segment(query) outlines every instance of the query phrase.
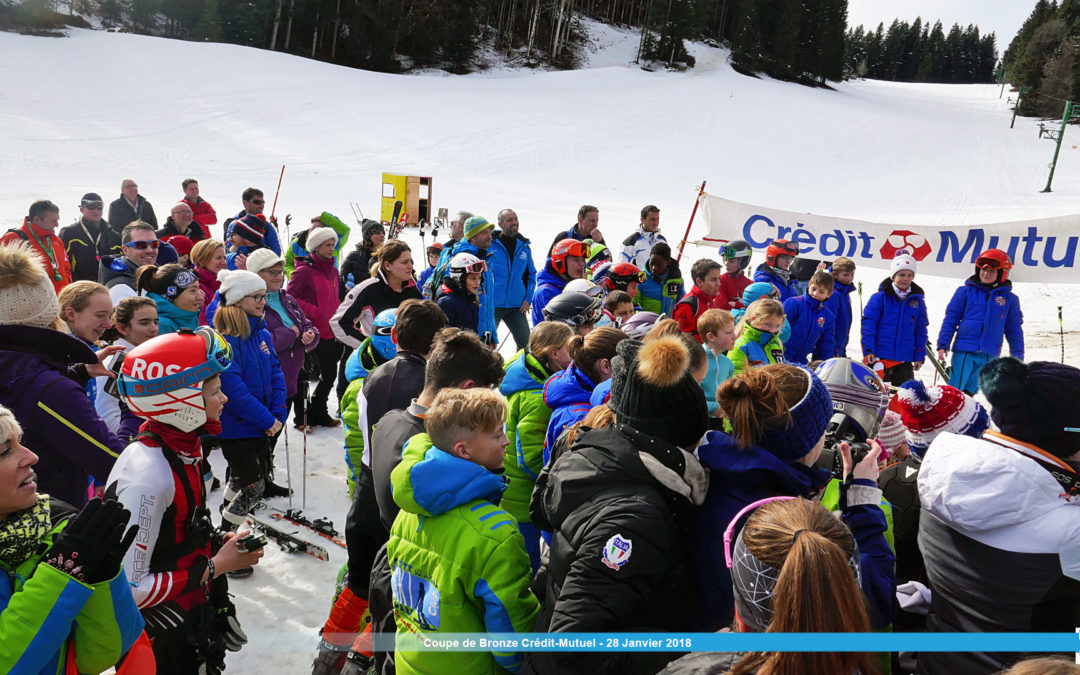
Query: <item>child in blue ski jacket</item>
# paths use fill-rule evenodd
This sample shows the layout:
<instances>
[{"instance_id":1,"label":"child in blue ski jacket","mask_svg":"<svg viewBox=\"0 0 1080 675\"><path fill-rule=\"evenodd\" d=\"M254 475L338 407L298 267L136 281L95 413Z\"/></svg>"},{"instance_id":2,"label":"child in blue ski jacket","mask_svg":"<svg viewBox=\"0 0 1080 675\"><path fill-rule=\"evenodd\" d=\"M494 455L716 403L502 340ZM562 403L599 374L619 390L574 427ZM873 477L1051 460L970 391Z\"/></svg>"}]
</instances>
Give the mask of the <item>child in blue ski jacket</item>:
<instances>
[{"instance_id":1,"label":"child in blue ski jacket","mask_svg":"<svg viewBox=\"0 0 1080 675\"><path fill-rule=\"evenodd\" d=\"M891 265L891 277L882 281L877 292L871 296L864 310L861 325L862 345L865 363L870 366L881 360L884 366L882 380L897 386L914 378L914 372L922 366L926 354L928 319L923 289L913 282L917 262L906 250L900 250Z\"/></svg>"},{"instance_id":2,"label":"child in blue ski jacket","mask_svg":"<svg viewBox=\"0 0 1080 675\"><path fill-rule=\"evenodd\" d=\"M835 260L830 268L834 279L834 288L826 303L826 308L833 312L835 318L834 329L834 340L836 356L846 358L850 332L853 316L851 293L857 289L854 283L855 263L851 258L842 257Z\"/></svg>"},{"instance_id":3,"label":"child in blue ski jacket","mask_svg":"<svg viewBox=\"0 0 1080 675\"><path fill-rule=\"evenodd\" d=\"M829 273L819 270L812 276L805 295L785 300L783 304L785 315L792 328L790 340L784 343L786 362L804 364L809 363L811 352L818 361L833 358L835 354L834 330L835 316L825 305L833 292L834 280Z\"/></svg>"}]
</instances>

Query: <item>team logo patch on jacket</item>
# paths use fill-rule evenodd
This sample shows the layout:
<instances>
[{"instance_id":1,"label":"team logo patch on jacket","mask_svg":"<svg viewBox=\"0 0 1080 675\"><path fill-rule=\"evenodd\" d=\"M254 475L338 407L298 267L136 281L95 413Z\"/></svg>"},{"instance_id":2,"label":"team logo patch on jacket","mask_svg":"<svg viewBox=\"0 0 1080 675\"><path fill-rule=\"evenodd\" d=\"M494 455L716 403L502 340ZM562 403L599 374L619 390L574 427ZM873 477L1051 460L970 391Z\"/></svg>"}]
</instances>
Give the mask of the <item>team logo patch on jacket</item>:
<instances>
[{"instance_id":1,"label":"team logo patch on jacket","mask_svg":"<svg viewBox=\"0 0 1080 675\"><path fill-rule=\"evenodd\" d=\"M602 559L603 564L614 570L618 570L629 561L632 550L632 543L630 539L624 537L620 534L616 534L607 541L603 550Z\"/></svg>"},{"instance_id":2,"label":"team logo patch on jacket","mask_svg":"<svg viewBox=\"0 0 1080 675\"><path fill-rule=\"evenodd\" d=\"M908 302L910 308L917 309L919 305L919 301L917 299L913 299Z\"/></svg>"},{"instance_id":3,"label":"team logo patch on jacket","mask_svg":"<svg viewBox=\"0 0 1080 675\"><path fill-rule=\"evenodd\" d=\"M1000 295L995 298L995 302L1000 306L1004 307L1007 303L1007 302L1006 298Z\"/></svg>"},{"instance_id":4,"label":"team logo patch on jacket","mask_svg":"<svg viewBox=\"0 0 1080 675\"><path fill-rule=\"evenodd\" d=\"M260 344L260 348L262 352L266 354L270 354L271 353L269 348L266 342L261 340Z\"/></svg>"},{"instance_id":5,"label":"team logo patch on jacket","mask_svg":"<svg viewBox=\"0 0 1080 675\"><path fill-rule=\"evenodd\" d=\"M825 317L818 317L816 321L819 326L820 327L824 327L824 326L826 322L824 318Z\"/></svg>"}]
</instances>

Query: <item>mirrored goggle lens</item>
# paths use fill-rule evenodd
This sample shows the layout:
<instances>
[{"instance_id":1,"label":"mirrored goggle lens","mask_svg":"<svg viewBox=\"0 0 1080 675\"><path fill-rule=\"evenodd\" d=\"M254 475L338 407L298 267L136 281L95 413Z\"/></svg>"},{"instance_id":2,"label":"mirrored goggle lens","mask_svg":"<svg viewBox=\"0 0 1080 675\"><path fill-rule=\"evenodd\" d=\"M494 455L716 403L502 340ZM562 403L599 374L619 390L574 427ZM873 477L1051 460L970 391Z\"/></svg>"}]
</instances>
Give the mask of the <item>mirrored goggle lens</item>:
<instances>
[{"instance_id":1,"label":"mirrored goggle lens","mask_svg":"<svg viewBox=\"0 0 1080 675\"><path fill-rule=\"evenodd\" d=\"M981 258L976 261L976 267L979 269L984 269L997 270L1001 268L1001 264L999 260L988 258Z\"/></svg>"}]
</instances>

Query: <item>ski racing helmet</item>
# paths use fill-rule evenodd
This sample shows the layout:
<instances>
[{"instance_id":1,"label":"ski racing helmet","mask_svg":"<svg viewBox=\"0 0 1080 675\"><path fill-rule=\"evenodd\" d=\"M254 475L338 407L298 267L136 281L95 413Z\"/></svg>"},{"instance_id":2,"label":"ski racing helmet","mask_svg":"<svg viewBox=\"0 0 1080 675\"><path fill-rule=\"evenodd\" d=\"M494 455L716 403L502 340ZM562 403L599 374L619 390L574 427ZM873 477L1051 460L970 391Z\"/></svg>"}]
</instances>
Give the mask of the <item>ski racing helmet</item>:
<instances>
[{"instance_id":1,"label":"ski racing helmet","mask_svg":"<svg viewBox=\"0 0 1080 675\"><path fill-rule=\"evenodd\" d=\"M117 389L124 402L135 415L144 419L159 421L177 428L184 432L190 432L204 425L207 420L202 393L202 382L219 374L228 368L232 360L231 350L226 340L213 329L203 326L194 331L183 329L175 333L155 337L130 350L124 356L117 379Z\"/></svg>"},{"instance_id":2,"label":"ski racing helmet","mask_svg":"<svg viewBox=\"0 0 1080 675\"><path fill-rule=\"evenodd\" d=\"M650 329L657 323L664 318L663 314L658 314L648 311L638 311L624 321L618 328L632 338L639 340L643 339Z\"/></svg>"},{"instance_id":3,"label":"ski racing helmet","mask_svg":"<svg viewBox=\"0 0 1080 675\"><path fill-rule=\"evenodd\" d=\"M720 251L721 257L725 260L734 259L738 259L739 263L739 269L744 270L748 267L752 256L752 249L749 243L743 240L732 240L721 247Z\"/></svg>"},{"instance_id":4,"label":"ski racing helmet","mask_svg":"<svg viewBox=\"0 0 1080 675\"><path fill-rule=\"evenodd\" d=\"M820 363L814 372L824 382L833 402L833 414L826 431L827 443L845 441L865 442L875 437L889 403L888 389L874 371L860 362L845 358L833 358Z\"/></svg>"},{"instance_id":5,"label":"ski racing helmet","mask_svg":"<svg viewBox=\"0 0 1080 675\"><path fill-rule=\"evenodd\" d=\"M564 292L551 299L542 311L546 320L561 322L576 327L587 325L595 325L602 317L604 313L602 300L598 297L594 297L578 292Z\"/></svg>"},{"instance_id":6,"label":"ski racing helmet","mask_svg":"<svg viewBox=\"0 0 1080 675\"><path fill-rule=\"evenodd\" d=\"M603 284L608 291L619 290L625 290L629 284L634 282L641 283L645 281L646 274L631 263L623 262L613 264L608 270L603 280Z\"/></svg>"},{"instance_id":7,"label":"ski racing helmet","mask_svg":"<svg viewBox=\"0 0 1080 675\"><path fill-rule=\"evenodd\" d=\"M487 268L486 262L478 257L470 253L463 252L453 256L449 263L447 271L447 276L458 284L459 287L464 288L464 278L466 274L474 273L483 275ZM481 281L484 279L481 275Z\"/></svg>"},{"instance_id":8,"label":"ski racing helmet","mask_svg":"<svg viewBox=\"0 0 1080 675\"><path fill-rule=\"evenodd\" d=\"M555 272L564 277L567 273L567 266L566 259L569 257L578 257L584 260L588 257L588 247L584 242L568 238L560 241L554 245L550 258L551 265Z\"/></svg>"},{"instance_id":9,"label":"ski racing helmet","mask_svg":"<svg viewBox=\"0 0 1080 675\"><path fill-rule=\"evenodd\" d=\"M567 283L563 290L564 293L571 292L578 292L583 293L592 297L597 297L602 298L606 295L606 291L604 287L587 279L574 279Z\"/></svg>"},{"instance_id":10,"label":"ski racing helmet","mask_svg":"<svg viewBox=\"0 0 1080 675\"><path fill-rule=\"evenodd\" d=\"M775 267L777 258L784 255L788 256L795 257L799 254L799 248L797 244L786 239L774 239L768 246L766 250L766 264L771 267Z\"/></svg>"},{"instance_id":11,"label":"ski racing helmet","mask_svg":"<svg viewBox=\"0 0 1080 675\"><path fill-rule=\"evenodd\" d=\"M605 244L592 241L590 238L583 241L588 247L586 259L586 268L590 267L601 262L612 262L613 258L610 250Z\"/></svg>"},{"instance_id":12,"label":"ski racing helmet","mask_svg":"<svg viewBox=\"0 0 1080 675\"><path fill-rule=\"evenodd\" d=\"M1007 280L1009 272L1012 268L1013 264L1007 253L999 249L989 249L978 257L975 263L977 270L986 269L996 270L999 272L998 277L998 283L1003 283Z\"/></svg>"},{"instance_id":13,"label":"ski racing helmet","mask_svg":"<svg viewBox=\"0 0 1080 675\"><path fill-rule=\"evenodd\" d=\"M396 322L397 307L381 311L373 320L373 331L371 336L372 346L382 359L388 360L395 357L397 353L397 347L392 338L392 331Z\"/></svg>"}]
</instances>

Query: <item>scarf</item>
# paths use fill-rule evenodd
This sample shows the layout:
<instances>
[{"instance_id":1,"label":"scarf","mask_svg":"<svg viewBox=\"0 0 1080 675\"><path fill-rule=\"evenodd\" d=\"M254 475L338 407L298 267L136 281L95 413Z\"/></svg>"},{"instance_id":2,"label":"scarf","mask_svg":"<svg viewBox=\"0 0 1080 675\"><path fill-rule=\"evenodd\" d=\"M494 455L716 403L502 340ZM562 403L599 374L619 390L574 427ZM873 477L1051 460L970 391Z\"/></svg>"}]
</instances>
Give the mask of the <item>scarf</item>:
<instances>
[{"instance_id":1,"label":"scarf","mask_svg":"<svg viewBox=\"0 0 1080 675\"><path fill-rule=\"evenodd\" d=\"M28 509L9 515L0 525L0 562L12 570L32 556L51 527L51 521L48 495L38 494L36 503Z\"/></svg>"},{"instance_id":2,"label":"scarf","mask_svg":"<svg viewBox=\"0 0 1080 675\"><path fill-rule=\"evenodd\" d=\"M907 291L901 291L894 282L892 285L894 291L901 301L904 301L910 295L913 287L909 286Z\"/></svg>"},{"instance_id":3,"label":"scarf","mask_svg":"<svg viewBox=\"0 0 1080 675\"><path fill-rule=\"evenodd\" d=\"M140 427L140 431L147 431L156 434L168 448L183 456L190 457L202 457L201 447L200 432L204 432L210 435L216 435L221 433L221 424L219 420L208 420L199 430L191 432L183 432L173 426L154 420L148 420ZM142 443L157 447L151 439L143 438Z\"/></svg>"}]
</instances>

